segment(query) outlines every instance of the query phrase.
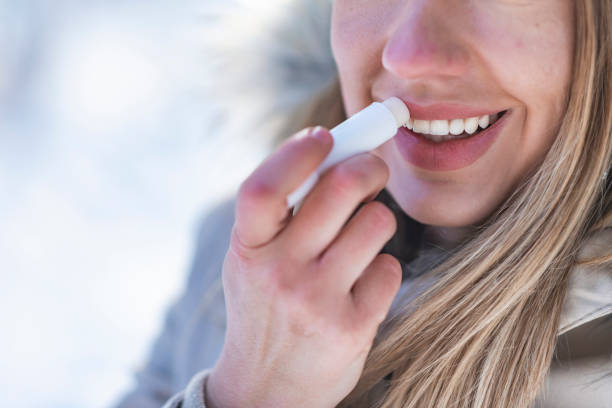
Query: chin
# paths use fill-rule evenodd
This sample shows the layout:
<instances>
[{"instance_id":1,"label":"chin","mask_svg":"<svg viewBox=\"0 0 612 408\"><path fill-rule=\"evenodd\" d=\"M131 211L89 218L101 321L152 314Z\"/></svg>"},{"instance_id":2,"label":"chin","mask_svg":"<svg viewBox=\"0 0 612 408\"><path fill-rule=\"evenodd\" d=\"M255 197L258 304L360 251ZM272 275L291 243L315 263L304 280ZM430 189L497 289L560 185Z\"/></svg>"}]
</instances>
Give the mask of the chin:
<instances>
[{"instance_id":1,"label":"chin","mask_svg":"<svg viewBox=\"0 0 612 408\"><path fill-rule=\"evenodd\" d=\"M474 206L474 199L469 199L467 202L455 199L449 199L447 194L429 194L419 193L418 189L395 188L389 183L386 188L394 198L396 202L405 213L413 219L422 224L443 227L464 227L476 224L483 219L482 212L478 208Z\"/></svg>"},{"instance_id":2,"label":"chin","mask_svg":"<svg viewBox=\"0 0 612 408\"><path fill-rule=\"evenodd\" d=\"M436 211L432 208L424 208L420 207L414 208L407 208L405 209L402 207L405 213L412 218L422 224L441 227L464 227L472 225L475 222L471 222L470 219L465 217L465 214L455 212L451 213L447 211Z\"/></svg>"}]
</instances>

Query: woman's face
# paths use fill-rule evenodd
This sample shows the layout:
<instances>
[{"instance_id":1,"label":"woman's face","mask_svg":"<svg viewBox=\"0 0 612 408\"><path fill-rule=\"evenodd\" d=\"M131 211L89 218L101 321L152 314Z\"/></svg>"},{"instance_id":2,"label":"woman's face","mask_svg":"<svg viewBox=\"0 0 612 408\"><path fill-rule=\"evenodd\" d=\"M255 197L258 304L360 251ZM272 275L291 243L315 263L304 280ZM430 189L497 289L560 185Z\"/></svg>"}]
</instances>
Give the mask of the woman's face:
<instances>
[{"instance_id":1,"label":"woman's face","mask_svg":"<svg viewBox=\"0 0 612 408\"><path fill-rule=\"evenodd\" d=\"M453 141L439 144L421 142L421 158L411 150L416 137L401 133L372 152L387 162L391 174L386 188L409 216L449 237L484 219L524 178L529 170L541 162L552 143L564 114L569 89L574 46L573 0L334 0L331 35L332 50L338 67L346 113L352 115L372 103L395 95L406 102L414 119L448 120L493 114L507 110L494 131L492 126L483 149L450 146ZM403 136L403 147L398 148L397 140Z\"/></svg>"}]
</instances>

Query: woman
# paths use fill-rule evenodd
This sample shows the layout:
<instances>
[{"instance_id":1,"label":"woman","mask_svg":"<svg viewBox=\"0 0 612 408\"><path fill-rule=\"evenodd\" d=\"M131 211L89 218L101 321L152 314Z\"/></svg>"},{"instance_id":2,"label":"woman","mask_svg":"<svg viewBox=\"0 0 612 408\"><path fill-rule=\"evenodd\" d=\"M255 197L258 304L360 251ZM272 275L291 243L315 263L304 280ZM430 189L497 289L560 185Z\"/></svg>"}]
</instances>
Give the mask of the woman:
<instances>
[{"instance_id":1,"label":"woman","mask_svg":"<svg viewBox=\"0 0 612 408\"><path fill-rule=\"evenodd\" d=\"M242 184L236 198L206 220L200 250L186 292L170 313L147 366L139 374L139 385L120 406L157 406L176 391L165 407L335 407L531 407L606 407L612 402L612 327L612 185L607 175L612 163L612 104L609 73L612 68L612 0L473 1L453 0L375 1L335 0L327 21L328 1L286 1L276 14L266 15L271 35L293 44L293 58L270 57L271 73L251 72L251 81L272 79L282 91L285 79L302 80L298 56L309 51L305 27L331 21L330 45L340 84L317 89L314 94L276 124L279 138L306 127L271 153ZM321 162L331 147L328 129L371 103L392 96L401 97L412 111L413 127L370 153L356 156L332 168L319 181L295 217L283 207L284 199ZM449 140L457 133L469 140L492 140L482 148L463 149ZM409 144L418 138L438 139L425 145L423 155ZM470 129L476 117L481 130ZM281 31L283 20L293 30ZM301 19L292 25L287 15Z\"/></svg>"}]
</instances>

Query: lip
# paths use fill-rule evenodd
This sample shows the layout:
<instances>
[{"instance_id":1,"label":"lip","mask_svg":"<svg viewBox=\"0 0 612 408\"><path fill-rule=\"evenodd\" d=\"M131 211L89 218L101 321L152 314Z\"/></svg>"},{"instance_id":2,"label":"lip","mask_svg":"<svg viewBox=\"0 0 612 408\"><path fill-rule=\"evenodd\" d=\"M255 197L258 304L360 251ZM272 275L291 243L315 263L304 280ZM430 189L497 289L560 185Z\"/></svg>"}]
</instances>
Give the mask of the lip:
<instances>
[{"instance_id":1,"label":"lip","mask_svg":"<svg viewBox=\"0 0 612 408\"><path fill-rule=\"evenodd\" d=\"M503 111L507 109L502 107L498 110L492 110L491 107L479 107L453 103L438 103L427 105L420 105L403 98L399 97L408 108L413 119L422 120L440 120L465 119L473 117L480 117L486 115L492 115Z\"/></svg>"},{"instance_id":2,"label":"lip","mask_svg":"<svg viewBox=\"0 0 612 408\"><path fill-rule=\"evenodd\" d=\"M403 126L399 128L397 133L393 138L400 153L404 159L415 166L432 171L453 171L469 166L486 153L494 142L508 121L513 111L512 109L508 109L494 124L474 135L466 138L450 140L437 143L429 140Z\"/></svg>"}]
</instances>

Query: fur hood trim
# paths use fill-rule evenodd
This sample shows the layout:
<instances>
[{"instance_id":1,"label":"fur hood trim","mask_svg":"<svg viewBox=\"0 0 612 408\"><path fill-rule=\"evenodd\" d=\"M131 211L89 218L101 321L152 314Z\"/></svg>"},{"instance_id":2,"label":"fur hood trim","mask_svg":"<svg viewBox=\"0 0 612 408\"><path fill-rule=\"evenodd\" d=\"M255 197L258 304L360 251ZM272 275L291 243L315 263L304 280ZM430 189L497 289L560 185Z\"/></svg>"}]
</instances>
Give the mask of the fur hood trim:
<instances>
[{"instance_id":1,"label":"fur hood trim","mask_svg":"<svg viewBox=\"0 0 612 408\"><path fill-rule=\"evenodd\" d=\"M332 0L270 0L263 2L248 0L222 0L206 5L201 14L202 22L199 37L203 39L202 86L207 102L205 119L210 125L206 137L237 141L247 138L252 143L273 147L296 132L308 126L321 125L331 128L346 118L342 104L336 67L329 40Z\"/></svg>"}]
</instances>

